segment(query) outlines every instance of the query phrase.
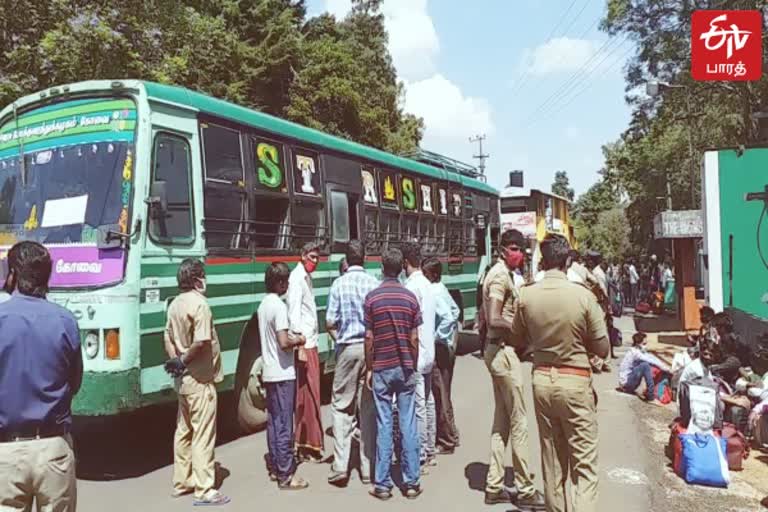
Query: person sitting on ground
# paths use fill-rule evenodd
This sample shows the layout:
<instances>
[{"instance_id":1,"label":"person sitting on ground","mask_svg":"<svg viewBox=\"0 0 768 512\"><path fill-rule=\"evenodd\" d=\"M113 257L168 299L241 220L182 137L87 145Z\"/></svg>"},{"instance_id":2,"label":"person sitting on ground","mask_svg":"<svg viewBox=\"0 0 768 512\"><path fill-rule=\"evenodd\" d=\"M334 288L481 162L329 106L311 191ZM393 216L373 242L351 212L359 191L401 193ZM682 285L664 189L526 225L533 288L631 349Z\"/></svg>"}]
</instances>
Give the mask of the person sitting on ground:
<instances>
[{"instance_id":1,"label":"person sitting on ground","mask_svg":"<svg viewBox=\"0 0 768 512\"><path fill-rule=\"evenodd\" d=\"M739 337L734 331L733 322L730 316L726 313L719 313L713 316L711 324L714 331L720 347L720 357L718 361L710 367L710 371L730 386L733 386L739 377L739 369L750 365L750 356L748 347L742 343Z\"/></svg>"},{"instance_id":2,"label":"person sitting on ground","mask_svg":"<svg viewBox=\"0 0 768 512\"><path fill-rule=\"evenodd\" d=\"M655 367L664 372L671 373L671 369L662 361L657 357L651 354L646 351L647 343L647 335L642 332L638 332L633 335L633 343L632 347L626 354L620 365L619 372L619 390L628 393L634 394L644 379L646 387L645 400L649 402L655 402L652 367Z\"/></svg>"},{"instance_id":3,"label":"person sitting on ground","mask_svg":"<svg viewBox=\"0 0 768 512\"><path fill-rule=\"evenodd\" d=\"M689 334L688 333L687 340L690 346L687 350L687 352L691 359L698 357L699 349L699 340L707 336L711 328L711 323L715 313L713 309L708 306L701 306L699 314L701 326L697 335Z\"/></svg>"}]
</instances>

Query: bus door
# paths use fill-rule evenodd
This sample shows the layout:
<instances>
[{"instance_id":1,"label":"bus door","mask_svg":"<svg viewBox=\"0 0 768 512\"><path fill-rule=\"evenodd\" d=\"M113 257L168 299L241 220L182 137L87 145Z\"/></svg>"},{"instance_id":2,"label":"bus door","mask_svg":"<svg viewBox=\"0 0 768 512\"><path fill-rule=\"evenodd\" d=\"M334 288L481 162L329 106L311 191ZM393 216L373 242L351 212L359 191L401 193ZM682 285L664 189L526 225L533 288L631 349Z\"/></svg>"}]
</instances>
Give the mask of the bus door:
<instances>
[{"instance_id":1,"label":"bus door","mask_svg":"<svg viewBox=\"0 0 768 512\"><path fill-rule=\"evenodd\" d=\"M360 239L360 220L363 213L361 201L362 187L362 166L359 162L345 158L324 154L323 159L326 182L326 191L328 218L330 230L330 249L332 254L344 253L350 240Z\"/></svg>"}]
</instances>

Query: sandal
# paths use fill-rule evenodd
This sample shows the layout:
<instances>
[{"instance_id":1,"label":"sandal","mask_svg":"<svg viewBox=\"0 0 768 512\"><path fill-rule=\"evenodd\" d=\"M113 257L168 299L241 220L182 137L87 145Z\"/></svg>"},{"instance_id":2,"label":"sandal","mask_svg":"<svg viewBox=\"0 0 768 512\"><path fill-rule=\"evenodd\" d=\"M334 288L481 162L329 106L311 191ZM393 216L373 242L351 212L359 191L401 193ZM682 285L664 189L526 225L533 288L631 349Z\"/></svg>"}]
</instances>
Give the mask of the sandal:
<instances>
[{"instance_id":1,"label":"sandal","mask_svg":"<svg viewBox=\"0 0 768 512\"><path fill-rule=\"evenodd\" d=\"M417 498L421 495L423 491L420 486L413 486L415 487L411 487L407 488L404 494L407 499L412 500L416 499Z\"/></svg>"},{"instance_id":2,"label":"sandal","mask_svg":"<svg viewBox=\"0 0 768 512\"><path fill-rule=\"evenodd\" d=\"M171 497L175 499L178 498L191 494L194 492L194 488L184 488L182 489L174 489L171 494Z\"/></svg>"},{"instance_id":3,"label":"sandal","mask_svg":"<svg viewBox=\"0 0 768 512\"><path fill-rule=\"evenodd\" d=\"M288 491L301 490L305 489L309 487L309 482L300 477L294 475L291 479L286 482L280 483L278 485L279 489Z\"/></svg>"},{"instance_id":4,"label":"sandal","mask_svg":"<svg viewBox=\"0 0 768 512\"><path fill-rule=\"evenodd\" d=\"M382 501L386 501L392 498L392 494L390 490L377 489L373 489L369 491L370 495Z\"/></svg>"},{"instance_id":5,"label":"sandal","mask_svg":"<svg viewBox=\"0 0 768 512\"><path fill-rule=\"evenodd\" d=\"M193 505L196 506L218 506L225 505L230 503L231 499L217 491L215 491L200 499L195 499Z\"/></svg>"}]
</instances>

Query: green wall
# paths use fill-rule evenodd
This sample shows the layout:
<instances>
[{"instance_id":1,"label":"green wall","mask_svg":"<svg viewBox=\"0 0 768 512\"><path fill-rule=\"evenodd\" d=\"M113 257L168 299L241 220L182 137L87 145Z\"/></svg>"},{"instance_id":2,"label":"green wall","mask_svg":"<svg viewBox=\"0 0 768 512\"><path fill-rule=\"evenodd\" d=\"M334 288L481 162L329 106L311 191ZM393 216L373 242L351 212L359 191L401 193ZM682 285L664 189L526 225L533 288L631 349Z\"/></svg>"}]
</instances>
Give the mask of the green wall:
<instances>
[{"instance_id":1,"label":"green wall","mask_svg":"<svg viewBox=\"0 0 768 512\"><path fill-rule=\"evenodd\" d=\"M733 307L760 318L768 319L768 304L763 302L763 298L768 292L768 270L761 260L757 244L757 227L764 205L762 201L745 201L745 195L750 192L761 192L768 183L768 148L748 149L740 157L735 150L724 150L719 152L719 192L720 200L723 301L724 307L729 307L732 289ZM768 217L763 222L759 235L764 256L768 261ZM729 246L729 237L733 235L733 283L729 285L729 269L731 261Z\"/></svg>"}]
</instances>

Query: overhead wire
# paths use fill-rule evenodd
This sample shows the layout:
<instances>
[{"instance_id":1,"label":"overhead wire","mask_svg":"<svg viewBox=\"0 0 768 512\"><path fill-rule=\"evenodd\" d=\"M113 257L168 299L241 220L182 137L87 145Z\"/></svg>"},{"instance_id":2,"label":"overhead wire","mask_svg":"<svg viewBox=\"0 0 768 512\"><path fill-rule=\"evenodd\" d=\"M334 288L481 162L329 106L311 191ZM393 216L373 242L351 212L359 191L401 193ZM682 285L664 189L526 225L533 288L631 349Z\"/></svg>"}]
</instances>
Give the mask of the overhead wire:
<instances>
[{"instance_id":1,"label":"overhead wire","mask_svg":"<svg viewBox=\"0 0 768 512\"><path fill-rule=\"evenodd\" d=\"M537 124L544 117L554 112L560 112L567 104L558 109L558 104L564 100L569 104L589 88L589 84L567 100L570 94L576 90L590 78L601 66L603 62L616 52L629 37L628 33L622 38L612 37L606 40L598 50L557 89L535 108L522 124L524 128ZM676 25L667 29L673 31L679 29L688 22L684 19ZM611 67L620 62L634 49L630 47ZM604 57L600 61L592 65L600 56Z\"/></svg>"},{"instance_id":2,"label":"overhead wire","mask_svg":"<svg viewBox=\"0 0 768 512\"><path fill-rule=\"evenodd\" d=\"M593 0L586 0L582 7L571 20L571 21L567 28L563 32L562 34L565 38L569 32L581 15L590 4Z\"/></svg>"},{"instance_id":3,"label":"overhead wire","mask_svg":"<svg viewBox=\"0 0 768 512\"><path fill-rule=\"evenodd\" d=\"M572 92L577 91L564 102L543 114L539 117L531 121L526 127L527 128L534 126L543 120L550 119L568 107L581 95L591 88L592 83L585 81L580 82L583 86L579 90L577 85L566 94L564 98ZM616 68L616 64L621 64L625 62L625 58L632 52L634 48L630 47L607 67L605 72L609 72ZM599 69L604 61L608 59L613 53L605 56L600 62L596 64L595 69Z\"/></svg>"},{"instance_id":4,"label":"overhead wire","mask_svg":"<svg viewBox=\"0 0 768 512\"><path fill-rule=\"evenodd\" d=\"M576 38L576 40L583 40L587 34L591 32L597 25L601 19L601 16L596 17L592 23L587 26ZM567 36L578 17L586 8L591 2L591 0L587 0L587 1L577 15L572 21L570 26L563 32L563 37L567 37ZM539 84L545 79L544 76L538 76L534 83L536 85L532 89L537 89ZM519 92L522 87L522 85L512 92L512 94Z\"/></svg>"},{"instance_id":5,"label":"overhead wire","mask_svg":"<svg viewBox=\"0 0 768 512\"><path fill-rule=\"evenodd\" d=\"M563 95L567 93L571 86L589 73L590 65L607 52L610 47L611 52L622 43L626 37L617 44L617 39L613 38L608 39L563 83L544 100L526 119L523 123L527 123L540 112L544 111L559 100Z\"/></svg>"},{"instance_id":6,"label":"overhead wire","mask_svg":"<svg viewBox=\"0 0 768 512\"><path fill-rule=\"evenodd\" d=\"M567 8L560 17L555 25L552 29L547 37L546 36L545 42L551 40L554 35L559 28L562 23L566 18L568 14L576 3L577 0L572 0ZM511 94L515 94L521 90L527 79L530 74L530 66L526 66L521 77L515 84Z\"/></svg>"}]
</instances>

